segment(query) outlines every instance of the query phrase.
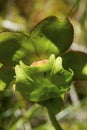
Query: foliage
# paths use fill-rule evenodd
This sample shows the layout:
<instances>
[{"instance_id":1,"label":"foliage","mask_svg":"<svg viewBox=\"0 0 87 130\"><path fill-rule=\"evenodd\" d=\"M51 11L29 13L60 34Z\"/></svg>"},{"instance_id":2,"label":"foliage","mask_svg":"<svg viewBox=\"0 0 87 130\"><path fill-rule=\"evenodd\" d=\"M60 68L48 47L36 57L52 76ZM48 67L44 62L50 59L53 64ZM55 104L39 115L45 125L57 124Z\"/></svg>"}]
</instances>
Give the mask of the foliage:
<instances>
[{"instance_id":1,"label":"foliage","mask_svg":"<svg viewBox=\"0 0 87 130\"><path fill-rule=\"evenodd\" d=\"M69 88L71 82L72 76L72 72L64 70L62 65L62 61L61 57L59 57L55 59L55 56L57 56L65 51L70 45L72 41L73 35L73 29L71 25L67 19L61 20L58 19L54 16L50 16L39 23L31 33L29 37L22 34L18 33L7 32L1 33L0 37L1 44L0 42L1 48L0 54L2 56L0 57L1 61L0 62L3 63L3 68L5 68L5 70L2 69L1 73L1 81L8 85L8 83L12 82L13 76L14 75L12 67L15 67L16 63L21 59L21 60L26 58L29 57L29 60L25 60L30 64L35 61L39 62L37 60L37 59L42 60L47 59L50 55L50 58L46 61L45 65L43 64L38 66L38 64L34 65L28 66L21 62L20 61L20 66L17 65L15 69L16 73L16 89L20 92L21 92L23 96L31 101L36 102L44 102L44 105L48 108L48 112L50 109L53 114L57 112L56 107L57 103L55 101L54 106L53 110L49 108L50 102L52 105L52 100L48 99L54 99L59 98L57 99L63 98L62 97ZM79 59L77 63L74 61L74 57L73 60L74 64L80 64L83 68L81 70L85 68L84 64L86 64L87 58L86 54L82 55L82 53L80 57L83 56L84 60L85 61L81 64ZM80 76L84 78L83 74L87 74L80 71ZM77 52L71 52L70 50L71 55L69 54L69 56L74 56L71 54L76 53L77 55ZM63 59L66 59L67 55L69 53L65 52L66 56L64 57L63 55ZM78 70L76 68L75 75L79 78L77 74ZM48 100L50 101L45 105L45 101L46 101ZM76 61L79 57L75 57ZM45 42L46 46L43 46ZM71 69L73 65L73 64L71 64ZM85 75L85 78L87 78L87 75ZM55 123L53 123L55 127L56 129ZM67 66L67 63L65 63L66 60L64 62ZM3 51L5 52L3 56ZM62 99L60 103L61 105L62 101Z\"/></svg>"},{"instance_id":2,"label":"foliage","mask_svg":"<svg viewBox=\"0 0 87 130\"><path fill-rule=\"evenodd\" d=\"M6 31L0 33L0 111L1 115L0 119L0 129L4 129L4 123L9 122L5 129L9 130L17 129L19 124L26 124L26 122L31 119L32 116L38 107L36 106L34 111L30 110L26 112L22 118L20 116L17 124L16 121L17 117L14 116L17 110L21 111L22 109L26 110L26 103L28 99L28 105L32 102L44 106L48 109L49 116L53 124L56 129L62 129L56 120L54 115L61 111L63 108L64 97L66 93L70 88L70 84L74 81L79 80L87 80L87 53L79 51L75 51L70 48L71 44L73 40L73 29L72 25L68 19L69 18L58 18L54 16L48 16L54 12L55 12L55 9L49 11L47 15L40 15L44 13L41 8L40 13L41 13L38 17L38 10L36 14L32 12L30 8L23 8L26 4L22 6L19 1L16 1L16 5L19 9L21 13L23 19L18 18L20 20L16 22L20 23L21 20L24 25L19 27L23 27L22 33L18 32L8 31L10 29L6 29ZM2 16L1 22L3 18L6 18L6 5L4 1L0 1L4 3L4 8L0 9ZM33 18L36 15L38 19L36 23L32 17L28 18L28 11L32 13ZM36 24L38 23L32 30L29 35L28 29ZM8 6L9 7L10 16L15 16L11 10L10 12L12 6ZM33 10L37 10L39 3L35 3ZM15 22L10 23L16 27ZM33 1L28 3L32 6ZM64 4L63 8L66 8L66 4ZM26 24L30 21L31 25ZM77 4L81 2L77 0ZM61 7L62 6L62 2L60 2ZM14 11L18 14L17 10ZM33 20L35 23L32 23L32 19ZM19 25L17 24L17 30ZM5 30L2 28L1 26L1 30ZM12 27L11 30L15 30ZM3 10L4 9L4 16L3 14ZM42 4L43 7L44 0ZM11 3L9 5L12 5L12 1ZM81 20L82 24L84 22ZM21 1L23 4L23 0ZM53 4L55 3L57 2L53 2ZM67 9L65 13L67 13ZM41 22L37 22L41 20ZM3 128L2 126L1 124L3 124ZM40 19L45 18L42 20ZM22 116L22 114L19 115ZM17 19L13 20L14 21ZM85 23L84 26L85 28Z\"/></svg>"}]
</instances>

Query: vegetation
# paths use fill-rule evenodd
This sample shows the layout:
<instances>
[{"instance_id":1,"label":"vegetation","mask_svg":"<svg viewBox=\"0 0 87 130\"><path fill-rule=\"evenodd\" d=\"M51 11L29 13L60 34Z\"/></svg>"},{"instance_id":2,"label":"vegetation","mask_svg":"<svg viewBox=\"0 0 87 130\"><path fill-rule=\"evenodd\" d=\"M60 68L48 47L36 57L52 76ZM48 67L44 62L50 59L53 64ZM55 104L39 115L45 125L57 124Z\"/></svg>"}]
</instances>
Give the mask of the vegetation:
<instances>
[{"instance_id":1,"label":"vegetation","mask_svg":"<svg viewBox=\"0 0 87 130\"><path fill-rule=\"evenodd\" d=\"M86 24L87 16L86 5L86 0L69 1L67 0L50 0L46 1L34 0L28 1L30 0L1 0L0 3L0 66L0 130L45 130L80 130L87 129L87 123L86 125L87 115L87 58L87 39L86 35L87 29L87 22ZM71 123L71 128L69 127ZM51 122L50 124L49 119Z\"/></svg>"}]
</instances>

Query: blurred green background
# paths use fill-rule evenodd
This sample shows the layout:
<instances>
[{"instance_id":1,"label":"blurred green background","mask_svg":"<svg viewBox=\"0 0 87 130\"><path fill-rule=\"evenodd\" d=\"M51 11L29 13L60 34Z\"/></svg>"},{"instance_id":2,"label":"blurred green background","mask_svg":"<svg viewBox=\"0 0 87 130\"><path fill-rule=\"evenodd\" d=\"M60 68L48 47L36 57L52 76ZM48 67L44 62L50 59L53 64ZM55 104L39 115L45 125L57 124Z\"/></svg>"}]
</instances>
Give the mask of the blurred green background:
<instances>
[{"instance_id":1,"label":"blurred green background","mask_svg":"<svg viewBox=\"0 0 87 130\"><path fill-rule=\"evenodd\" d=\"M24 33L29 35L30 32L36 24L44 18L51 15L55 15L60 18L68 17L73 25L74 29L74 38L73 43L71 47L71 49L75 50L79 50L87 53L87 0L0 0L0 32L5 31L16 31ZM48 115L46 109L41 107L39 109L37 105L35 106L37 107L33 107L33 103L25 100L18 92L14 91L13 86L11 85L7 87L9 88L1 88L2 84L0 82L0 130L54 130L54 129L49 121ZM87 130L87 81L74 81L71 86L71 90L65 96L64 107L63 111L62 111L57 115L56 116L64 130ZM71 9L73 5L75 5L73 9L71 11Z\"/></svg>"}]
</instances>

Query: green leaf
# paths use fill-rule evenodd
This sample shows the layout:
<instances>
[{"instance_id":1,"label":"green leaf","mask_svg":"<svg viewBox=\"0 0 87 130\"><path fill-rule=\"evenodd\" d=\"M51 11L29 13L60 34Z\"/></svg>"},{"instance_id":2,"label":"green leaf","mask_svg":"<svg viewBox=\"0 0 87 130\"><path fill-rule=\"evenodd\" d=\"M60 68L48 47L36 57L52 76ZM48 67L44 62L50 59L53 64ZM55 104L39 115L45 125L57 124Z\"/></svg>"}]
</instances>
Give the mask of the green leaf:
<instances>
[{"instance_id":1,"label":"green leaf","mask_svg":"<svg viewBox=\"0 0 87 130\"><path fill-rule=\"evenodd\" d=\"M34 44L37 51L37 53L41 59L44 57L48 57L51 55L49 54L54 54L58 56L60 54L67 50L70 46L72 42L73 38L73 28L71 24L68 19L64 18L66 19L60 19L54 16L50 16L44 19L37 25L36 26L31 33L30 38Z\"/></svg>"},{"instance_id":2,"label":"green leaf","mask_svg":"<svg viewBox=\"0 0 87 130\"><path fill-rule=\"evenodd\" d=\"M23 60L25 63L30 64L34 61L38 59L35 49L35 47L31 41L30 42L29 36L19 33L9 32L3 32L1 33L0 34L0 62L4 64L6 64L10 66L13 66L19 62L19 60Z\"/></svg>"},{"instance_id":3,"label":"green leaf","mask_svg":"<svg viewBox=\"0 0 87 130\"><path fill-rule=\"evenodd\" d=\"M32 63L34 61L39 60L45 58L47 58L52 54L58 55L68 49L71 44L73 37L73 28L71 24L68 19L62 19L64 20L58 19L58 18L54 16L50 16L41 21L33 30L30 35L30 37L26 35L20 33L8 32L4 32L0 33L0 61L7 63L14 66L20 59L26 63L27 61L29 64ZM4 56L3 54L4 51Z\"/></svg>"},{"instance_id":4,"label":"green leaf","mask_svg":"<svg viewBox=\"0 0 87 130\"><path fill-rule=\"evenodd\" d=\"M3 91L5 88L7 84L8 86L11 81L13 77L14 73L13 74L13 69L11 67L5 66L1 63L0 64L0 91Z\"/></svg>"},{"instance_id":5,"label":"green leaf","mask_svg":"<svg viewBox=\"0 0 87 130\"><path fill-rule=\"evenodd\" d=\"M30 42L29 37L30 36L23 35L25 34L10 32L4 32L0 33L0 62L3 63L3 67L0 70L0 79L2 83L3 81L3 85L7 86L6 85L6 84L9 85L12 80L13 79L14 79L15 72L13 68L19 61L19 60L23 60L26 64L31 64L33 61L38 59L37 55L36 54L35 49L32 43Z\"/></svg>"},{"instance_id":6,"label":"green leaf","mask_svg":"<svg viewBox=\"0 0 87 130\"><path fill-rule=\"evenodd\" d=\"M62 61L61 57L59 57L55 59L55 56L52 54L48 60L49 61L45 64L40 66L28 66L26 65L22 62L21 61L19 66L18 64L15 69L16 75L16 88L25 98L30 100L34 102L38 102L47 100L51 98L56 98L61 96L69 89L73 74L72 71L68 71L63 69L62 65Z\"/></svg>"},{"instance_id":7,"label":"green leaf","mask_svg":"<svg viewBox=\"0 0 87 130\"><path fill-rule=\"evenodd\" d=\"M87 53L85 53L77 51L70 51L68 52L62 56L63 60L63 65L65 69L71 68L74 72L73 80L87 80Z\"/></svg>"},{"instance_id":8,"label":"green leaf","mask_svg":"<svg viewBox=\"0 0 87 130\"><path fill-rule=\"evenodd\" d=\"M0 70L0 88L3 88L4 89L7 85L8 87L14 78L15 72L14 74L14 69L10 67L6 66L5 67L4 64Z\"/></svg>"}]
</instances>

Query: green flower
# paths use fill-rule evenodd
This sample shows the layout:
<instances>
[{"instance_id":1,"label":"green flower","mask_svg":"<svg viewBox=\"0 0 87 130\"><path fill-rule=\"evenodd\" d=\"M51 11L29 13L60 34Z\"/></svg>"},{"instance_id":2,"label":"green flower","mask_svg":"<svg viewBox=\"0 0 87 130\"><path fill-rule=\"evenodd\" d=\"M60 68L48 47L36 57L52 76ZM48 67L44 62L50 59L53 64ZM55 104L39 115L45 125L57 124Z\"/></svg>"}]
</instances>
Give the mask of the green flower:
<instances>
[{"instance_id":1,"label":"green flower","mask_svg":"<svg viewBox=\"0 0 87 130\"><path fill-rule=\"evenodd\" d=\"M50 16L41 21L32 31L29 38L25 38L23 39L27 39L26 42L27 54L20 64L16 66L15 70L16 74L16 88L25 98L30 100L34 102L45 102L52 99L58 99L64 96L64 95L69 88L72 81L73 76L73 80L78 79L87 79L87 75L83 70L84 66L86 70L87 56L87 54L70 50L66 51L70 46L72 42L73 38L73 28L71 24L68 19L64 18L66 19L61 20L54 16ZM15 56L14 54L14 59L16 59L17 52ZM26 60L24 59L29 59L27 64ZM74 71L74 76L73 74Z\"/></svg>"},{"instance_id":2,"label":"green flower","mask_svg":"<svg viewBox=\"0 0 87 130\"><path fill-rule=\"evenodd\" d=\"M62 58L60 57L55 58L55 55L53 54L49 57L48 61L46 60L45 64L43 60L32 64L33 65L28 66L26 65L22 62L21 61L19 66L18 64L15 69L16 73L16 89L22 93L22 94L25 98L30 100L34 102L38 102L45 101L51 98L55 98L62 97L62 96L69 88L70 84L72 80L73 73L70 69L70 71L65 70L62 65Z\"/></svg>"}]
</instances>

